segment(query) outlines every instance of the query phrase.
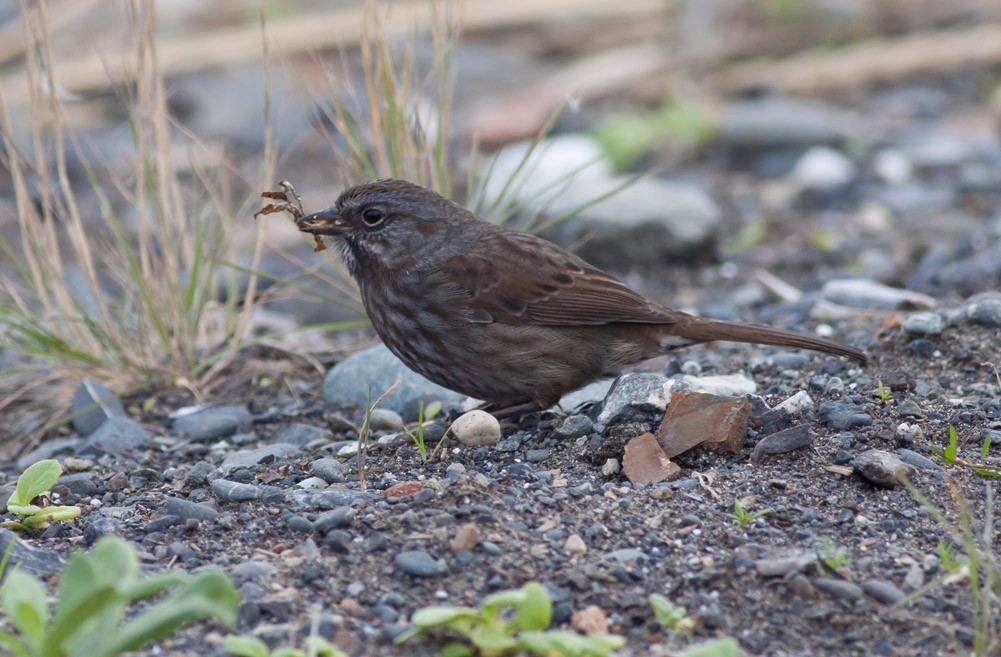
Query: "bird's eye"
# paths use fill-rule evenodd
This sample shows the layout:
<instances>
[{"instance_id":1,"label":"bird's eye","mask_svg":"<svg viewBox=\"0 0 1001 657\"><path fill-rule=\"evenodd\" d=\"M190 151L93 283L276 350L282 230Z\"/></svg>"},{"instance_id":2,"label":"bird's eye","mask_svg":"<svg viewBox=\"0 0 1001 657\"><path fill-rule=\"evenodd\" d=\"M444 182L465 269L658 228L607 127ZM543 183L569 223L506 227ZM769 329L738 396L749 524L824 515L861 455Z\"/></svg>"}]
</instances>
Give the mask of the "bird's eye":
<instances>
[{"instance_id":1,"label":"bird's eye","mask_svg":"<svg viewBox=\"0 0 1001 657\"><path fill-rule=\"evenodd\" d=\"M383 222L385 217L381 210L374 208L369 208L364 211L362 217L366 226L370 227L374 227Z\"/></svg>"}]
</instances>

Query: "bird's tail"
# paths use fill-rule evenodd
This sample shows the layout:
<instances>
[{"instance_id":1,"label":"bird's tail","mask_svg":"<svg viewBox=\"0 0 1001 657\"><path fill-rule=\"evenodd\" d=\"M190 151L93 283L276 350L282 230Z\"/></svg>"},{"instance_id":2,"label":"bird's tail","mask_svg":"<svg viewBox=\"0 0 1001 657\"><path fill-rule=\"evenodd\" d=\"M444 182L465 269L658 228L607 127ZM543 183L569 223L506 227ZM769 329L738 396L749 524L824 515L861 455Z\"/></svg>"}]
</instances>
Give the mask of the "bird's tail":
<instances>
[{"instance_id":1,"label":"bird's tail","mask_svg":"<svg viewBox=\"0 0 1001 657\"><path fill-rule=\"evenodd\" d=\"M858 349L838 342L793 331L764 326L742 323L708 319L691 316L682 319L672 326L672 334L698 342L721 341L741 342L801 348L848 357L864 363L868 361L866 354Z\"/></svg>"}]
</instances>

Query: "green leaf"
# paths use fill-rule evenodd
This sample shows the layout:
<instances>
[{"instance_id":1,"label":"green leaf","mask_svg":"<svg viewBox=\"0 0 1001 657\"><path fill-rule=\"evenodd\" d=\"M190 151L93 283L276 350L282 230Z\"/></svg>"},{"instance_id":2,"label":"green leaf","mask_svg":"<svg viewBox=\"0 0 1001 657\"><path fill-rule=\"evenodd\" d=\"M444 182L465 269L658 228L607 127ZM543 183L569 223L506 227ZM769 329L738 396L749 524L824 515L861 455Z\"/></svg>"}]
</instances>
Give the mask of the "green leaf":
<instances>
[{"instance_id":1,"label":"green leaf","mask_svg":"<svg viewBox=\"0 0 1001 657\"><path fill-rule=\"evenodd\" d=\"M423 419L428 420L432 419L442 411L442 406L441 402L436 400L428 404L423 410Z\"/></svg>"},{"instance_id":2,"label":"green leaf","mask_svg":"<svg viewBox=\"0 0 1001 657\"><path fill-rule=\"evenodd\" d=\"M525 598L525 594L523 589L501 591L487 596L480 604L480 608L487 619L491 619L495 618L501 609L507 607L517 607L524 603Z\"/></svg>"},{"instance_id":3,"label":"green leaf","mask_svg":"<svg viewBox=\"0 0 1001 657\"><path fill-rule=\"evenodd\" d=\"M985 435L980 454L981 459L985 459L987 457L991 444L991 438L990 434Z\"/></svg>"},{"instance_id":4,"label":"green leaf","mask_svg":"<svg viewBox=\"0 0 1001 657\"><path fill-rule=\"evenodd\" d=\"M299 649L288 647L281 647L272 652L270 657L307 657L306 651ZM322 654L321 652L316 654Z\"/></svg>"},{"instance_id":5,"label":"green leaf","mask_svg":"<svg viewBox=\"0 0 1001 657\"><path fill-rule=\"evenodd\" d=\"M45 589L39 580L20 570L15 570L9 574L0 596L0 600L4 613L18 630L27 645L37 652L45 639L45 626L48 619L48 606Z\"/></svg>"},{"instance_id":6,"label":"green leaf","mask_svg":"<svg viewBox=\"0 0 1001 657\"><path fill-rule=\"evenodd\" d=\"M674 604L667 598L662 595L654 593L649 596L648 600L654 612L657 622L666 629L674 630L681 621L685 618L686 612L685 608Z\"/></svg>"},{"instance_id":7,"label":"green leaf","mask_svg":"<svg viewBox=\"0 0 1001 657\"><path fill-rule=\"evenodd\" d=\"M726 638L713 639L688 648L681 653L678 657L738 657L739 653L738 645L736 640L727 636Z\"/></svg>"},{"instance_id":8,"label":"green leaf","mask_svg":"<svg viewBox=\"0 0 1001 657\"><path fill-rule=\"evenodd\" d=\"M478 624L471 632L469 637L472 643L477 646L484 655L499 655L514 648L518 645L518 641L502 628L491 624Z\"/></svg>"},{"instance_id":9,"label":"green leaf","mask_svg":"<svg viewBox=\"0 0 1001 657\"><path fill-rule=\"evenodd\" d=\"M113 639L92 657L112 657L126 651L139 649L151 642L169 635L179 628L201 618L211 617L228 626L235 623L240 596L230 579L220 571L204 571L179 584L169 596L141 613L113 635Z\"/></svg>"},{"instance_id":10,"label":"green leaf","mask_svg":"<svg viewBox=\"0 0 1001 657\"><path fill-rule=\"evenodd\" d=\"M12 505L23 506L29 505L33 499L47 491L55 484L62 472L62 468L56 460L46 459L35 463L28 467L20 476L15 490L8 499L8 508Z\"/></svg>"},{"instance_id":11,"label":"green leaf","mask_svg":"<svg viewBox=\"0 0 1001 657\"><path fill-rule=\"evenodd\" d=\"M463 621L478 622L483 620L477 609L466 607L455 607L435 606L425 608L415 611L411 618L411 623L421 629L451 625L457 621Z\"/></svg>"},{"instance_id":12,"label":"green leaf","mask_svg":"<svg viewBox=\"0 0 1001 657\"><path fill-rule=\"evenodd\" d=\"M4 630L0 629L0 647L6 646L15 657L31 657L37 653L37 651L31 650L28 645L19 639L14 635Z\"/></svg>"},{"instance_id":13,"label":"green leaf","mask_svg":"<svg viewBox=\"0 0 1001 657\"><path fill-rule=\"evenodd\" d=\"M475 653L469 646L459 643L453 642L446 645L440 652L440 657L472 657Z\"/></svg>"},{"instance_id":14,"label":"green leaf","mask_svg":"<svg viewBox=\"0 0 1001 657\"><path fill-rule=\"evenodd\" d=\"M223 643L226 650L231 654L241 657L269 657L269 651L266 644L262 641L254 637L230 635L224 638Z\"/></svg>"},{"instance_id":15,"label":"green leaf","mask_svg":"<svg viewBox=\"0 0 1001 657\"><path fill-rule=\"evenodd\" d=\"M522 588L524 599L521 605L517 607L515 623L519 629L528 630L542 630L548 627L551 621L552 613L552 603L550 597L544 587L539 582L528 582Z\"/></svg>"}]
</instances>

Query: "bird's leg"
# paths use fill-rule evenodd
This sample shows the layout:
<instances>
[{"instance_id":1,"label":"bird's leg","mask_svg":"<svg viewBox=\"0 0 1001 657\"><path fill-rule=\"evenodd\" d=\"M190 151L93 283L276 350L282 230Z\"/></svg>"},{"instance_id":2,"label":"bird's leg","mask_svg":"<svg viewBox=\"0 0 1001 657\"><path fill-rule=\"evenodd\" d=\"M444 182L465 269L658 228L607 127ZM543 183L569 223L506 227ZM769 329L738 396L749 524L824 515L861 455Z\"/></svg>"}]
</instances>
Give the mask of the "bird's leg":
<instances>
[{"instance_id":1,"label":"bird's leg","mask_svg":"<svg viewBox=\"0 0 1001 657\"><path fill-rule=\"evenodd\" d=\"M538 401L528 400L499 408L494 404L490 403L481 406L479 410L483 410L490 413L499 420L531 413L543 410L552 405L544 405Z\"/></svg>"}]
</instances>

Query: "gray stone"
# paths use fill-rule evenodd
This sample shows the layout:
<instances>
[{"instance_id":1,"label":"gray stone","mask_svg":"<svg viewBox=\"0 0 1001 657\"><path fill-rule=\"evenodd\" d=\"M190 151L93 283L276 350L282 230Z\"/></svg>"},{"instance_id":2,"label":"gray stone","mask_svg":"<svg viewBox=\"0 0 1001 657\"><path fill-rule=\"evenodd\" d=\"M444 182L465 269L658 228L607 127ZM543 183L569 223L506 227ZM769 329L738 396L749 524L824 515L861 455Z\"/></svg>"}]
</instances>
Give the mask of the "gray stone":
<instances>
[{"instance_id":1,"label":"gray stone","mask_svg":"<svg viewBox=\"0 0 1001 657\"><path fill-rule=\"evenodd\" d=\"M930 459L912 450L904 448L897 448L896 453L903 462L922 470L935 471L941 468L938 464Z\"/></svg>"},{"instance_id":2,"label":"gray stone","mask_svg":"<svg viewBox=\"0 0 1001 657\"><path fill-rule=\"evenodd\" d=\"M905 597L905 593L891 584L877 580L871 579L863 582L862 589L867 595L884 604L894 604Z\"/></svg>"},{"instance_id":3,"label":"gray stone","mask_svg":"<svg viewBox=\"0 0 1001 657\"><path fill-rule=\"evenodd\" d=\"M378 407L372 411L370 417L370 426L373 430L380 431L401 431L404 426L404 422L400 414L390 409Z\"/></svg>"},{"instance_id":4,"label":"gray stone","mask_svg":"<svg viewBox=\"0 0 1001 657\"><path fill-rule=\"evenodd\" d=\"M816 578L810 581L813 587L827 594L837 600L852 602L864 597L864 593L861 587L848 581L828 578Z\"/></svg>"},{"instance_id":5,"label":"gray stone","mask_svg":"<svg viewBox=\"0 0 1001 657\"><path fill-rule=\"evenodd\" d=\"M286 495L287 501L294 507L306 510L327 510L352 505L361 501L378 499L378 495L370 492L363 492L356 490L308 490L299 489L289 491Z\"/></svg>"},{"instance_id":6,"label":"gray stone","mask_svg":"<svg viewBox=\"0 0 1001 657\"><path fill-rule=\"evenodd\" d=\"M95 518L86 528L83 533L84 543L88 547L93 545L99 539L104 536L117 536L121 534L121 522L115 518L99 516Z\"/></svg>"},{"instance_id":7,"label":"gray stone","mask_svg":"<svg viewBox=\"0 0 1001 657\"><path fill-rule=\"evenodd\" d=\"M327 457L314 460L311 465L312 472L323 479L329 484L343 482L345 478L343 465L340 461Z\"/></svg>"},{"instance_id":8,"label":"gray stone","mask_svg":"<svg viewBox=\"0 0 1001 657\"><path fill-rule=\"evenodd\" d=\"M129 419L121 417L108 417L98 429L89 436L85 442L76 448L75 454L85 456L98 456L105 453L116 455L145 446L153 435L141 425Z\"/></svg>"},{"instance_id":9,"label":"gray stone","mask_svg":"<svg viewBox=\"0 0 1001 657\"><path fill-rule=\"evenodd\" d=\"M107 418L112 417L126 418L126 411L117 395L99 383L90 379L85 379L77 388L73 396L70 412L74 417L73 422L74 429L82 435L87 436L95 432Z\"/></svg>"},{"instance_id":10,"label":"gray stone","mask_svg":"<svg viewBox=\"0 0 1001 657\"><path fill-rule=\"evenodd\" d=\"M971 323L989 327L1001 327L1001 292L992 291L974 295L965 301L962 308L962 317Z\"/></svg>"},{"instance_id":11,"label":"gray stone","mask_svg":"<svg viewBox=\"0 0 1001 657\"><path fill-rule=\"evenodd\" d=\"M804 153L797 162L791 173L791 177L804 188L811 189L827 189L845 186L854 179L857 174L857 168L853 161L841 152L825 146L815 146Z\"/></svg>"},{"instance_id":12,"label":"gray stone","mask_svg":"<svg viewBox=\"0 0 1001 657\"><path fill-rule=\"evenodd\" d=\"M218 469L225 475L238 468L249 468L261 464L271 463L277 460L297 456L301 451L298 447L285 443L274 443L267 446L234 454L226 458Z\"/></svg>"},{"instance_id":13,"label":"gray stone","mask_svg":"<svg viewBox=\"0 0 1001 657\"><path fill-rule=\"evenodd\" d=\"M177 432L187 436L194 441L207 441L229 436L241 431L247 431L252 426L252 416L245 405L227 405L223 406L212 406L176 419L173 426Z\"/></svg>"},{"instance_id":14,"label":"gray stone","mask_svg":"<svg viewBox=\"0 0 1001 657\"><path fill-rule=\"evenodd\" d=\"M879 450L867 450L854 458L851 463L856 473L874 484L885 487L893 487L901 484L908 473L908 465L895 454Z\"/></svg>"},{"instance_id":15,"label":"gray stone","mask_svg":"<svg viewBox=\"0 0 1001 657\"><path fill-rule=\"evenodd\" d=\"M751 463L760 463L768 455L785 453L811 445L816 435L809 424L802 424L772 434L759 441L755 446L751 456Z\"/></svg>"},{"instance_id":16,"label":"gray stone","mask_svg":"<svg viewBox=\"0 0 1001 657\"><path fill-rule=\"evenodd\" d=\"M593 422L587 415L571 415L566 418L561 426L553 431L553 437L562 440L579 438L590 433L593 427Z\"/></svg>"},{"instance_id":17,"label":"gray stone","mask_svg":"<svg viewBox=\"0 0 1001 657\"><path fill-rule=\"evenodd\" d=\"M220 500L234 502L250 501L261 498L263 494L259 487L251 484L243 483L221 479L216 479L211 482L210 488L213 492Z\"/></svg>"},{"instance_id":18,"label":"gray stone","mask_svg":"<svg viewBox=\"0 0 1001 657\"><path fill-rule=\"evenodd\" d=\"M744 101L732 104L725 109L721 119L718 139L721 143L740 148L766 148L828 144L837 144L855 133L855 120L848 113L831 106L779 96L771 96L756 100Z\"/></svg>"},{"instance_id":19,"label":"gray stone","mask_svg":"<svg viewBox=\"0 0 1001 657\"><path fill-rule=\"evenodd\" d=\"M59 477L58 481L58 485L65 486L74 495L78 498L90 497L97 493L98 487L90 473L81 472L77 473L65 474Z\"/></svg>"},{"instance_id":20,"label":"gray stone","mask_svg":"<svg viewBox=\"0 0 1001 657\"><path fill-rule=\"evenodd\" d=\"M429 381L411 370L382 344L351 354L329 371L324 382L324 397L327 402L338 406L353 405L361 409L373 402L395 383L399 381L400 385L383 400L379 407L395 411L409 421L416 421L419 402L423 402L425 406L438 400L444 409L459 408L466 397Z\"/></svg>"},{"instance_id":21,"label":"gray stone","mask_svg":"<svg viewBox=\"0 0 1001 657\"><path fill-rule=\"evenodd\" d=\"M911 417L918 418L926 416L924 412L914 400L909 399L900 402L897 407L897 414L901 417Z\"/></svg>"},{"instance_id":22,"label":"gray stone","mask_svg":"<svg viewBox=\"0 0 1001 657\"><path fill-rule=\"evenodd\" d=\"M443 575L447 570L444 563L436 559L427 552L420 550L412 550L398 553L394 558L394 564L397 569L407 574L419 577L431 577Z\"/></svg>"},{"instance_id":23,"label":"gray stone","mask_svg":"<svg viewBox=\"0 0 1001 657\"><path fill-rule=\"evenodd\" d=\"M61 570L66 559L56 551L33 547L26 541L19 540L18 536L13 532L7 529L0 528L0 554L6 555L9 549L11 554L7 559L7 569L19 568L30 575L37 577L42 577Z\"/></svg>"},{"instance_id":24,"label":"gray stone","mask_svg":"<svg viewBox=\"0 0 1001 657\"><path fill-rule=\"evenodd\" d=\"M196 503L184 499L172 497L167 497L164 502L164 512L168 515L173 515L185 519L210 520L219 515L219 511L215 508L205 503Z\"/></svg>"},{"instance_id":25,"label":"gray stone","mask_svg":"<svg viewBox=\"0 0 1001 657\"><path fill-rule=\"evenodd\" d=\"M268 580L277 572L277 568L273 565L259 560L248 560L237 565L229 572L233 577L241 581L256 580Z\"/></svg>"},{"instance_id":26,"label":"gray stone","mask_svg":"<svg viewBox=\"0 0 1001 657\"><path fill-rule=\"evenodd\" d=\"M940 335L943 331L945 327L945 319L942 314L935 312L923 312L910 315L904 322L901 329L906 333L913 335Z\"/></svg>"},{"instance_id":27,"label":"gray stone","mask_svg":"<svg viewBox=\"0 0 1001 657\"><path fill-rule=\"evenodd\" d=\"M838 400L823 402L820 406L818 412L819 419L832 429L843 430L859 425L861 415L866 415L864 406L847 401Z\"/></svg>"},{"instance_id":28,"label":"gray stone","mask_svg":"<svg viewBox=\"0 0 1001 657\"><path fill-rule=\"evenodd\" d=\"M614 379L604 379L592 383L577 390L566 394L560 399L559 404L560 408L567 412L573 412L578 410L583 406L600 402L605 398L613 383Z\"/></svg>"},{"instance_id":29,"label":"gray stone","mask_svg":"<svg viewBox=\"0 0 1001 657\"><path fill-rule=\"evenodd\" d=\"M668 379L660 375L643 373L626 373L616 379L602 404L597 421L606 425L626 421L635 411L646 412L664 412L670 400L670 396Z\"/></svg>"},{"instance_id":30,"label":"gray stone","mask_svg":"<svg viewBox=\"0 0 1001 657\"><path fill-rule=\"evenodd\" d=\"M330 431L314 425L299 423L293 423L278 433L273 439L272 443L284 443L294 445L299 448L303 448L315 441L328 440L332 437Z\"/></svg>"},{"instance_id":31,"label":"gray stone","mask_svg":"<svg viewBox=\"0 0 1001 657\"><path fill-rule=\"evenodd\" d=\"M356 514L353 508L349 506L343 506L323 513L318 516L312 525L318 533L325 534L333 529L341 529L350 525L353 521Z\"/></svg>"}]
</instances>

